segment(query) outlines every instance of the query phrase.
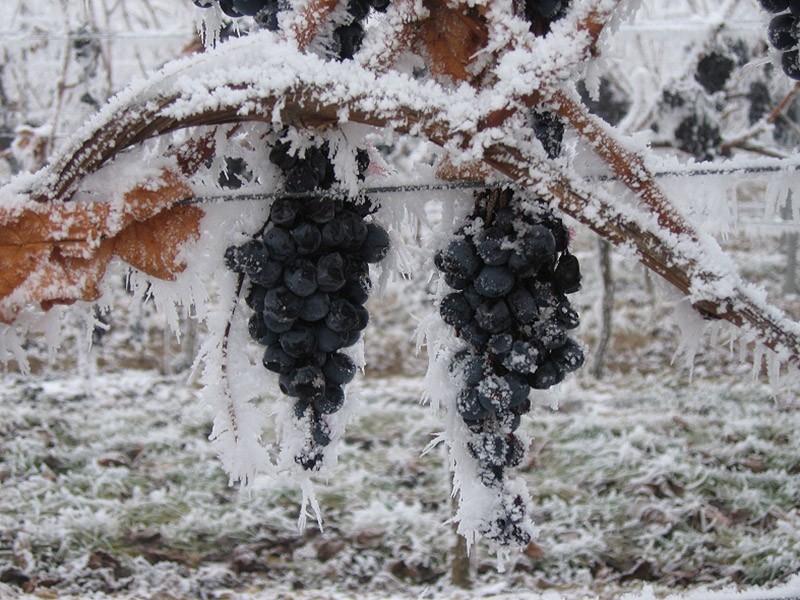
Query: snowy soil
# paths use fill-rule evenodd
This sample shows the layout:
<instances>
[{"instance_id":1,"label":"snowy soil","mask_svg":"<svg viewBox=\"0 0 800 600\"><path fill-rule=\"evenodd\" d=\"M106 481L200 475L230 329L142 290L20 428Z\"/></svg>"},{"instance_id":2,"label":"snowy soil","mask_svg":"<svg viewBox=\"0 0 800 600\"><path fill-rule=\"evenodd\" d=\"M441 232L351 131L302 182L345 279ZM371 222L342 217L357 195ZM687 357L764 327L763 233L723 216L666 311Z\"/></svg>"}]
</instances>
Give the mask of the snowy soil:
<instances>
[{"instance_id":1,"label":"snowy soil","mask_svg":"<svg viewBox=\"0 0 800 600\"><path fill-rule=\"evenodd\" d=\"M419 404L420 379L399 377L366 379L363 383L363 407L346 437L337 479L318 484L326 521L324 531L296 529L299 492L291 482L259 482L243 493L230 487L207 441L212 415L197 402L197 390L182 384L182 378L148 371L125 371L95 376L90 393L82 376L33 381L9 374L2 383L0 530L0 577L3 597L20 588L53 597L84 597L89 591L123 597L217 597L226 590L235 598L247 592L302 598L375 597L458 597L448 583L448 556L455 539L445 522L451 511L442 453L419 454L439 424L428 408ZM533 493L540 538L499 574L491 557L475 552L476 593L519 597L525 591L555 590L568 596L594 593L610 596L651 583L657 591L737 583L759 585L781 582L800 569L800 453L794 436L800 425L797 401L774 401L760 385L693 383L647 377L634 381L615 377L602 383L572 382L561 391L558 411L541 400L522 427L532 440L529 458L521 469Z\"/></svg>"}]
</instances>

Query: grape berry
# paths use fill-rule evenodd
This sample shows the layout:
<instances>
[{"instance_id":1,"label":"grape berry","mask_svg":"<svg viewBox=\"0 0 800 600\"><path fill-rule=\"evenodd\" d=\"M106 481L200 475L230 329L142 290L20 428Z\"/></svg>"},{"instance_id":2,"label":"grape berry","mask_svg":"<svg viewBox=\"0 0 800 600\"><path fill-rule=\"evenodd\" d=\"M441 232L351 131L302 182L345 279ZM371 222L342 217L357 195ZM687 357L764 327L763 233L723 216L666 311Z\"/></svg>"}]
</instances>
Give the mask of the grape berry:
<instances>
[{"instance_id":1,"label":"grape berry","mask_svg":"<svg viewBox=\"0 0 800 600\"><path fill-rule=\"evenodd\" d=\"M785 74L792 79L800 81L800 52L798 48L800 44L800 24L797 19L800 15L800 2L793 0L759 0L762 8L775 15L770 21L767 32L767 38L770 45L781 53L781 65Z\"/></svg>"}]
</instances>

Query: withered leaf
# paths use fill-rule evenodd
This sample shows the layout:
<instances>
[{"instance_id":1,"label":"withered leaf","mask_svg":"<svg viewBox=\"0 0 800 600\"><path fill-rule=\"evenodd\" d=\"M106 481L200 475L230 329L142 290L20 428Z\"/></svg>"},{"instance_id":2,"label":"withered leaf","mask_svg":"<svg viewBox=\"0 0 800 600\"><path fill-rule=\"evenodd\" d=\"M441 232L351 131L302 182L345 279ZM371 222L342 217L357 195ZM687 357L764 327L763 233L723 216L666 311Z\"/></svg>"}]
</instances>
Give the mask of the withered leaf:
<instances>
[{"instance_id":1,"label":"withered leaf","mask_svg":"<svg viewBox=\"0 0 800 600\"><path fill-rule=\"evenodd\" d=\"M0 321L10 323L22 308L39 303L45 311L55 304L67 304L80 300L94 300L100 296L99 284L112 257L116 255L149 275L170 280L186 266L178 260L181 245L199 236L199 222L204 212L194 206L174 206L178 201L192 196L192 190L179 175L165 171L156 186L151 183L129 190L119 205L102 202L83 203L71 202L31 203L20 211L0 208Z\"/></svg>"}]
</instances>

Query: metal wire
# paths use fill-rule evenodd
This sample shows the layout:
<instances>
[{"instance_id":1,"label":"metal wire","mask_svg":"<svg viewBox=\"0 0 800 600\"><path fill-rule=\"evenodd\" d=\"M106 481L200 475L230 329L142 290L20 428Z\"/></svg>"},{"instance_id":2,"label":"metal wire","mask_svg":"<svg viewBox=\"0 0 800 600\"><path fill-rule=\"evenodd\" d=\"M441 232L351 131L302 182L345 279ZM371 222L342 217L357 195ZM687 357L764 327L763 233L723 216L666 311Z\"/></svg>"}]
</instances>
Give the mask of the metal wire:
<instances>
[{"instance_id":1,"label":"metal wire","mask_svg":"<svg viewBox=\"0 0 800 600\"><path fill-rule=\"evenodd\" d=\"M762 174L800 171L800 162L787 164L787 161L761 161L763 162L739 166L688 165L682 169L657 171L652 175L657 178L696 177L727 175ZM369 186L359 189L359 195L373 195L389 193L409 193L429 191L475 190L497 187L508 187L508 183L499 182L491 183L462 180L434 183L378 186ZM259 201L279 199L303 199L318 197L319 191L299 193L291 193L279 191L271 192L257 192L247 191L240 193L233 193L198 197L182 201L178 204L197 204L238 201ZM596 174L585 176L583 180L590 183L603 183L619 181L618 177L611 175ZM339 189L326 190L326 194L337 196L346 196L349 192Z\"/></svg>"}]
</instances>

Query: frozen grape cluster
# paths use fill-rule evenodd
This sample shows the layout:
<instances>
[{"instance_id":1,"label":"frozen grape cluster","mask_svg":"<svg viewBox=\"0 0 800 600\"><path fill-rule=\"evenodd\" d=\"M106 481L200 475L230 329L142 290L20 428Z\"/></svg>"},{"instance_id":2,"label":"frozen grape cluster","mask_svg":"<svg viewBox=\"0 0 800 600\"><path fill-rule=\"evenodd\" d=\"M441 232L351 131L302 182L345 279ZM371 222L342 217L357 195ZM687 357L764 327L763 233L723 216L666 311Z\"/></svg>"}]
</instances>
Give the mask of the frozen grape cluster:
<instances>
[{"instance_id":1,"label":"frozen grape cluster","mask_svg":"<svg viewBox=\"0 0 800 600\"><path fill-rule=\"evenodd\" d=\"M286 196L273 201L265 228L257 236L241 245L228 248L225 260L229 268L246 276L250 288L245 301L254 312L248 321L251 338L266 348L263 355L263 366L278 375L281 392L295 400L294 417L307 431L305 447L295 459L306 470L316 470L331 439L327 416L341 409L345 400L344 386L353 379L357 368L352 359L341 351L357 342L370 317L365 305L370 291L369 264L381 261L389 251L389 236L381 226L367 220L373 209L369 201L359 203L327 193L336 181L326 144L307 148L304 155L292 154L288 143L276 142L269 157L284 173ZM358 152L362 175L368 164L366 153Z\"/></svg>"},{"instance_id":2,"label":"frozen grape cluster","mask_svg":"<svg viewBox=\"0 0 800 600\"><path fill-rule=\"evenodd\" d=\"M513 192L498 192L506 205L490 215L480 208L456 234L453 240L435 255L435 264L452 290L440 301L439 310L443 321L453 327L466 346L454 356L450 370L464 384L456 400L456 407L468 430L467 448L478 464L480 482L488 488L502 489L506 470L518 466L524 457L524 447L516 432L522 415L530 409L529 393L531 389L545 390L561 382L567 374L579 368L584 362L583 349L568 334L580 324L578 315L566 297L580 288L581 276L578 259L568 251L568 231L559 218L545 209L535 215L519 212L513 208ZM503 544L528 544L529 534L523 525L525 508L521 498L510 497L504 500L502 512L488 524L484 535Z\"/></svg>"},{"instance_id":3,"label":"frozen grape cluster","mask_svg":"<svg viewBox=\"0 0 800 600\"><path fill-rule=\"evenodd\" d=\"M781 65L785 74L792 79L800 81L800 25L797 20L800 16L800 0L759 0L762 8L775 15L771 20L768 27L768 40L771 46L781 53Z\"/></svg>"}]
</instances>

